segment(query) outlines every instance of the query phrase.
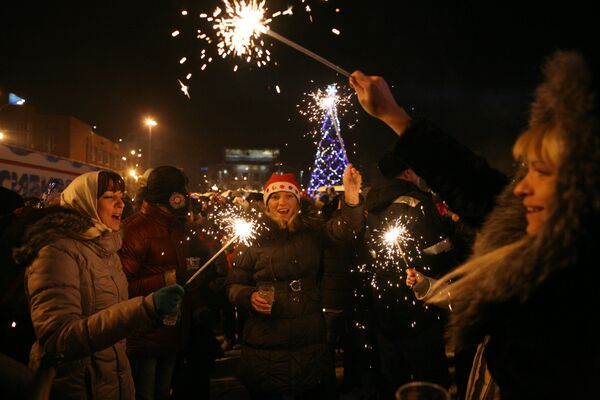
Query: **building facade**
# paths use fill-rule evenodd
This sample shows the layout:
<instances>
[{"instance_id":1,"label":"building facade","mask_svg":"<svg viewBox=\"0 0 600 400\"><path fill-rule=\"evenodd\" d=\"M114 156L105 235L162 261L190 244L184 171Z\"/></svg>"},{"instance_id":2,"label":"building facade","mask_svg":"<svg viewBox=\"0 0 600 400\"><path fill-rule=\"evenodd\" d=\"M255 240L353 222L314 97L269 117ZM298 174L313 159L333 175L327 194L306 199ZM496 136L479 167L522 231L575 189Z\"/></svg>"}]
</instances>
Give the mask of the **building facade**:
<instances>
[{"instance_id":1,"label":"building facade","mask_svg":"<svg viewBox=\"0 0 600 400\"><path fill-rule=\"evenodd\" d=\"M280 153L278 149L255 149L225 148L224 162L219 164L209 166L206 170L204 178L207 185L207 190L215 190L214 185L219 191L228 190L242 189L262 191L262 187L276 168Z\"/></svg>"}]
</instances>

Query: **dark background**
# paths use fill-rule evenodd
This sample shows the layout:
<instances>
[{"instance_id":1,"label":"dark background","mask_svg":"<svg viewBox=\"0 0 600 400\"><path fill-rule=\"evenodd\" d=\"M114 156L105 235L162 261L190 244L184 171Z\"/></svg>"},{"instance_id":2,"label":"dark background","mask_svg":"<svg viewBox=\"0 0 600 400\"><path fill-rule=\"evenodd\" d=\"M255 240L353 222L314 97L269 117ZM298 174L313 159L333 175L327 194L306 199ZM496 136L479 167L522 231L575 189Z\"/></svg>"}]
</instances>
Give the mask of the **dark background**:
<instances>
[{"instance_id":1,"label":"dark background","mask_svg":"<svg viewBox=\"0 0 600 400\"><path fill-rule=\"evenodd\" d=\"M25 98L41 112L71 115L98 127L97 132L113 139L135 135L148 135L142 118L151 114L160 124L153 131L153 147L160 152L162 162L193 168L221 161L224 147L269 147L282 149L281 162L298 171L313 164L314 144L303 135L312 127L296 110L305 93L330 83L347 84L347 79L286 45L265 37L275 61L262 68L250 67L238 58L217 59L201 72L200 49L215 50L195 39L196 28L210 32L210 26L196 16L201 12L212 13L218 1L134 1L75 2L69 1L3 3L0 13L0 86ZM510 147L516 136L526 127L528 109L534 88L541 78L540 65L555 48L592 48L592 27L598 24L590 2L572 1L552 5L548 2L429 1L371 1L311 0L313 23L300 0L286 1L271 0L267 5L272 12L294 5L294 15L276 18L270 28L346 69L381 75L391 84L398 101L416 116L426 116L485 157L495 166L507 172L511 167ZM396 138L392 131L363 112L354 99L359 121L349 130L342 119L342 132L352 161L367 170ZM190 71L193 75L190 81L190 100L181 93L178 81ZM175 28L182 32L176 39L170 36ZM178 61L185 55L189 61L182 66ZM182 8L190 11L187 17L180 16ZM330 28L339 28L341 35L334 35ZM241 66L236 73L231 70L236 63ZM275 85L279 85L282 93L276 94Z\"/></svg>"}]
</instances>

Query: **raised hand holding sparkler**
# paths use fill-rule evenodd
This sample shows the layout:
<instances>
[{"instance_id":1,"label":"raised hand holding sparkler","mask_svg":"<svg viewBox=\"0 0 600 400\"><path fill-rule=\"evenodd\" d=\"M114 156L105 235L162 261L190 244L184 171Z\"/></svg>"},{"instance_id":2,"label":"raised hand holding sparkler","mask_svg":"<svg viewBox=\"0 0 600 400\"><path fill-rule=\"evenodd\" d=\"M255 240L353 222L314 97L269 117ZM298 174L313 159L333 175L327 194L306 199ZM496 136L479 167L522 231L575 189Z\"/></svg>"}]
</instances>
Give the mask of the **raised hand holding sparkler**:
<instances>
[{"instance_id":1,"label":"raised hand holding sparkler","mask_svg":"<svg viewBox=\"0 0 600 400\"><path fill-rule=\"evenodd\" d=\"M397 135L401 136L410 123L412 119L403 107L397 104L386 81L381 76L370 76L366 75L360 71L354 71L349 78L349 83L355 91L360 104L367 113L381 120L393 129Z\"/></svg>"},{"instance_id":2,"label":"raised hand holding sparkler","mask_svg":"<svg viewBox=\"0 0 600 400\"><path fill-rule=\"evenodd\" d=\"M343 179L344 191L344 200L348 206L355 206L359 204L360 200L359 196L361 188L362 182L362 177L359 171L354 168L352 164L348 164L344 173Z\"/></svg>"}]
</instances>

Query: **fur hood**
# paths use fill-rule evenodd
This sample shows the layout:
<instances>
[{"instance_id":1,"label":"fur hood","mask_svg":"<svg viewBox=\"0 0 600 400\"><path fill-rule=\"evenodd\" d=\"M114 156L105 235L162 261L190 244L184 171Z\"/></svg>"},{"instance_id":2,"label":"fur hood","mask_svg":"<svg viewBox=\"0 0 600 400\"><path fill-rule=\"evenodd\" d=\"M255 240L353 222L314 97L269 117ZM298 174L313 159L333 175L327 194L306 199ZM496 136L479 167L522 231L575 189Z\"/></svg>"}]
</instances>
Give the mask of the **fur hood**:
<instances>
[{"instance_id":1,"label":"fur hood","mask_svg":"<svg viewBox=\"0 0 600 400\"><path fill-rule=\"evenodd\" d=\"M13 251L13 258L17 264L27 266L36 258L39 251L44 247L60 239L69 238L78 240L82 240L86 239L85 232L94 225L90 218L79 212L70 208L59 206L52 206L41 210L36 209L28 210L27 214L20 216L22 220L18 222L19 226L14 228L22 231L23 235L18 244Z\"/></svg>"},{"instance_id":2,"label":"fur hood","mask_svg":"<svg viewBox=\"0 0 600 400\"><path fill-rule=\"evenodd\" d=\"M590 90L589 72L579 53L559 51L552 56L545 68L546 79L537 89L529 126L540 124L561 127L564 132L565 154L559 167L556 191L546 224L537 236L525 235L526 224L522 200L511 194L515 181L499 196L497 206L484 223L475 243L473 255L467 262L445 277L433 289L435 295L428 301L441 304L450 302L452 309L448 330L449 342L458 348L480 342L488 332L490 325L505 304L524 304L552 278L583 275L587 280L598 276L595 256L600 225L600 140L596 116L593 111L595 100ZM443 286L448 280L453 283Z\"/></svg>"}]
</instances>

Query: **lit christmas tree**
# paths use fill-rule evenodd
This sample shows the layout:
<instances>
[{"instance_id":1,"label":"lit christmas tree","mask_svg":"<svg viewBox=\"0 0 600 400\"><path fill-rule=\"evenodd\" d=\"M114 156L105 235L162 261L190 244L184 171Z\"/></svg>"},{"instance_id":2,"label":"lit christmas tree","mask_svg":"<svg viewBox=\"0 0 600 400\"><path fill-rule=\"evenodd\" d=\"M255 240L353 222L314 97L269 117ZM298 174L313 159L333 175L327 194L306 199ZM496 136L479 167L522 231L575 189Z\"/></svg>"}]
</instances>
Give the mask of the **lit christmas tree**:
<instances>
[{"instance_id":1,"label":"lit christmas tree","mask_svg":"<svg viewBox=\"0 0 600 400\"><path fill-rule=\"evenodd\" d=\"M314 196L318 188L337 185L342 183L344 171L348 163L346 152L340 130L337 108L340 103L347 101L347 97L340 97L337 93L337 86L334 84L328 86L324 94L319 90L311 95L315 101L317 106L305 113L311 113L311 119L317 115L321 116L323 122L320 129L320 139L318 143L315 159L308 190L309 196Z\"/></svg>"}]
</instances>

